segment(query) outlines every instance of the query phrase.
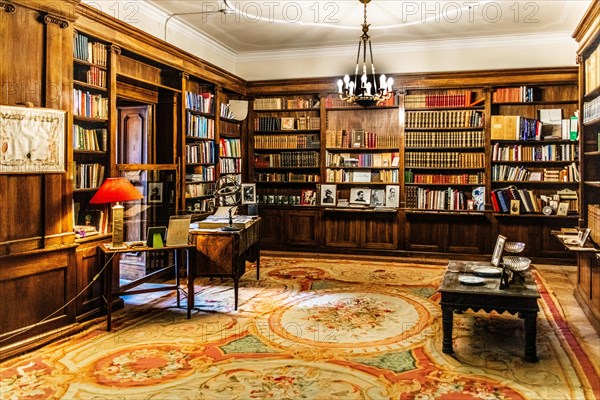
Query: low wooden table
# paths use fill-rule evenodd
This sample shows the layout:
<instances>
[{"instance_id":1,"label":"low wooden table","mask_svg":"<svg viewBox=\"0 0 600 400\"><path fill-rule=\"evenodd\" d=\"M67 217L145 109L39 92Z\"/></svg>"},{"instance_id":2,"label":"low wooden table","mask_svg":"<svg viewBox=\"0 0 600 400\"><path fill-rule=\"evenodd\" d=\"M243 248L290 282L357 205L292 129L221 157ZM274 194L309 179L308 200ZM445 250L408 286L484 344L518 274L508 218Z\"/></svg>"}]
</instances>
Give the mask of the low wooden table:
<instances>
[{"instance_id":1,"label":"low wooden table","mask_svg":"<svg viewBox=\"0 0 600 400\"><path fill-rule=\"evenodd\" d=\"M524 320L525 334L525 350L524 359L528 362L537 362L536 343L536 320L539 309L537 302L540 295L530 271L524 271L525 280L524 285L512 285L507 289L500 289L500 277L485 278L485 284L475 286L462 284L458 279L461 275L473 275L472 269L483 266L492 266L487 262L459 261L450 261L438 291L441 293L441 300L443 331L443 353L453 354L452 336L453 324L453 315L454 311L461 312L470 309L475 312L481 310L488 312L495 310L500 313L505 312L516 314Z\"/></svg>"}]
</instances>

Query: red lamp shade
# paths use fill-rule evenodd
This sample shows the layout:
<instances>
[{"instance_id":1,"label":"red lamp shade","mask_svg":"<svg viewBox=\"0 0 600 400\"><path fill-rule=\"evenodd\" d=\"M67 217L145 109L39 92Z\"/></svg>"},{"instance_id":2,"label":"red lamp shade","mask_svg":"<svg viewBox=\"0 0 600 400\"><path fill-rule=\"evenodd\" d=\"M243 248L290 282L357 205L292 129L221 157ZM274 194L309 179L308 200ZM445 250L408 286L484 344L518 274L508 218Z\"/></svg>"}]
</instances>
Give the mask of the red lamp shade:
<instances>
[{"instance_id":1,"label":"red lamp shade","mask_svg":"<svg viewBox=\"0 0 600 400\"><path fill-rule=\"evenodd\" d=\"M107 178L94 195L90 201L91 204L97 204L121 202L142 199L143 196L126 178L120 177L114 178Z\"/></svg>"}]
</instances>

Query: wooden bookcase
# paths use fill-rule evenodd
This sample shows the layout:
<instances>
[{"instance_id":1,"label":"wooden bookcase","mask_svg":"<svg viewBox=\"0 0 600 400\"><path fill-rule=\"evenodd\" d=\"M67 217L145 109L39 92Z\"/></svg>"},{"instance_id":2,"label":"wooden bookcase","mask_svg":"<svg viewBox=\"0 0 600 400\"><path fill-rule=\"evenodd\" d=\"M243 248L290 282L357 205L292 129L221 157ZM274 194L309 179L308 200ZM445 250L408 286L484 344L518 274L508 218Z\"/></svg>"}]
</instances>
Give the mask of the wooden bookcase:
<instances>
[{"instance_id":1,"label":"wooden bookcase","mask_svg":"<svg viewBox=\"0 0 600 400\"><path fill-rule=\"evenodd\" d=\"M579 44L578 54L579 70L579 93L581 174L580 189L582 195L580 203L580 227L592 229L591 236L597 250L593 252L577 252L578 275L576 288L574 292L575 297L597 332L600 332L600 253L599 246L600 230L597 211L600 203L600 71L600 3L593 2L573 35Z\"/></svg>"},{"instance_id":2,"label":"wooden bookcase","mask_svg":"<svg viewBox=\"0 0 600 400\"><path fill-rule=\"evenodd\" d=\"M217 120L217 136L219 139L219 166L218 171L219 177L228 176L240 184L246 180L247 172L244 166L244 155L247 154L246 149L244 126L244 121L236 120L229 107L229 100L237 100L240 96L234 93L221 90L217 90L217 98L220 110Z\"/></svg>"},{"instance_id":3,"label":"wooden bookcase","mask_svg":"<svg viewBox=\"0 0 600 400\"><path fill-rule=\"evenodd\" d=\"M254 99L249 139L251 144L248 156L251 161L249 175L257 185L258 203L265 205L293 205L297 204L316 205L316 186L320 181L320 150L321 126L320 103L317 94L302 94L304 95L263 97Z\"/></svg>"}]
</instances>

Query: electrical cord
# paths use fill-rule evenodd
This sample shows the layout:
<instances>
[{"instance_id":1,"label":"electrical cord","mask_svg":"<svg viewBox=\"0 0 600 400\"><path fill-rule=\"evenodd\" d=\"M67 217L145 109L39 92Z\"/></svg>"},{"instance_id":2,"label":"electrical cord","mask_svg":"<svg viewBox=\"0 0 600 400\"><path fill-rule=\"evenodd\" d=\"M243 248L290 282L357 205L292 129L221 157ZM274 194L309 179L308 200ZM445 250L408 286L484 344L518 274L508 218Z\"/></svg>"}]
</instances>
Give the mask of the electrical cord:
<instances>
[{"instance_id":1,"label":"electrical cord","mask_svg":"<svg viewBox=\"0 0 600 400\"><path fill-rule=\"evenodd\" d=\"M38 326L55 315L59 312L63 310L67 307L77 299L85 292L96 282L106 269L107 267L112 261L116 253L117 252L113 252L107 261L102 268L93 278L77 295L62 306L61 307L37 322L27 328L7 337L0 339L0 343L5 342L15 337L27 332L32 329Z\"/></svg>"}]
</instances>

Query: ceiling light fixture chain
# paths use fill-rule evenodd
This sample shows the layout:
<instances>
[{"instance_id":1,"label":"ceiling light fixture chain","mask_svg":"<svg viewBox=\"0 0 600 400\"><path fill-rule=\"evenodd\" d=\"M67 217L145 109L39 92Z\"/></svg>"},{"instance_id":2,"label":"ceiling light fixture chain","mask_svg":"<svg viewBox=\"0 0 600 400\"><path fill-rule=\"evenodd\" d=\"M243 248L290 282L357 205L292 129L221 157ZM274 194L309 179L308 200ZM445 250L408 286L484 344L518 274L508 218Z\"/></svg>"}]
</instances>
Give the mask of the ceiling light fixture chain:
<instances>
[{"instance_id":1,"label":"ceiling light fixture chain","mask_svg":"<svg viewBox=\"0 0 600 400\"><path fill-rule=\"evenodd\" d=\"M393 83L393 78L387 78L383 73L379 80L379 89L377 86L371 41L368 32L370 24L367 23L367 4L372 0L359 0L364 6L364 21L362 25L362 34L359 41L356 65L355 67L354 80L351 81L349 75L345 75L343 79L338 80L338 91L340 99L352 103L365 107L380 105L390 99L393 93L392 87ZM360 65L360 59L361 49L362 47L363 58L362 73L359 86L358 81L358 77ZM371 67L371 79L367 73L367 43L369 52Z\"/></svg>"}]
</instances>

